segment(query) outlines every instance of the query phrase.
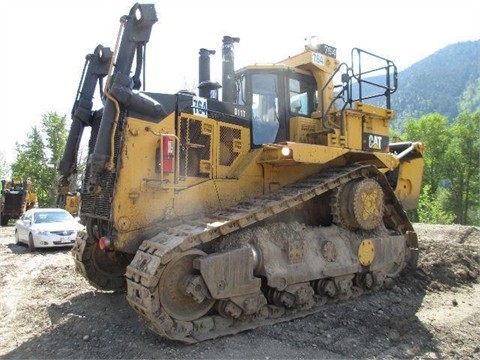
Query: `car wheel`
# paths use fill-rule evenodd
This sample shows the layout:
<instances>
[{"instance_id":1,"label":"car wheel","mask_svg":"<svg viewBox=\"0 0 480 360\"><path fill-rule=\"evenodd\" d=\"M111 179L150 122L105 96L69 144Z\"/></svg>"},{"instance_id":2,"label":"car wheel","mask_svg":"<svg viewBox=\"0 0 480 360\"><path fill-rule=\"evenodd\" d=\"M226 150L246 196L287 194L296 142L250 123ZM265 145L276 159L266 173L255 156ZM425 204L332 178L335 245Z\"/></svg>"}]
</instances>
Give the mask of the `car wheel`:
<instances>
[{"instance_id":1,"label":"car wheel","mask_svg":"<svg viewBox=\"0 0 480 360\"><path fill-rule=\"evenodd\" d=\"M15 230L15 235L14 233L15 240L15 244L18 245L20 244L19 233L18 235L18 230Z\"/></svg>"},{"instance_id":2,"label":"car wheel","mask_svg":"<svg viewBox=\"0 0 480 360\"><path fill-rule=\"evenodd\" d=\"M30 232L29 236L28 245L30 251L34 251L35 249L35 247L33 239L33 236Z\"/></svg>"}]
</instances>

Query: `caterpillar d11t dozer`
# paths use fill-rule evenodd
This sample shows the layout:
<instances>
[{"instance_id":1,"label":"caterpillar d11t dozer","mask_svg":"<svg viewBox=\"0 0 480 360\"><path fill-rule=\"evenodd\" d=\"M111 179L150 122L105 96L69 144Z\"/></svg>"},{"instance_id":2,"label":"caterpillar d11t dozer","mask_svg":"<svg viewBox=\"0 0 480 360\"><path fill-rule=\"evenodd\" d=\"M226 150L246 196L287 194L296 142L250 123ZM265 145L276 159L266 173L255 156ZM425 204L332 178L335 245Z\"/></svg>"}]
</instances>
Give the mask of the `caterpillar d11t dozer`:
<instances>
[{"instance_id":1,"label":"caterpillar d11t dozer","mask_svg":"<svg viewBox=\"0 0 480 360\"><path fill-rule=\"evenodd\" d=\"M125 290L128 302L153 331L166 338L191 343L300 317L319 311L327 303L351 298L380 288L407 267L415 267L418 255L417 236L404 210L416 208L423 174L423 145L419 143L389 143L389 125L395 116L390 107L390 98L397 86L397 71L393 62L365 51L353 49L351 65L336 60L336 48L313 41L299 54L274 64L250 66L234 71L234 46L240 39L225 35L222 46L222 84L210 80L210 59L214 50L201 49L199 59L199 94L183 91L173 94L154 93L141 90L145 48L158 16L152 4L135 4L127 15L122 17L118 43L115 47L103 97L103 109L89 113L85 121L74 119L60 171L67 179L74 170L78 141L84 126L91 126L89 157L81 191L81 219L87 230L79 235L73 250L77 270L97 288L107 290Z\"/></svg>"}]
</instances>

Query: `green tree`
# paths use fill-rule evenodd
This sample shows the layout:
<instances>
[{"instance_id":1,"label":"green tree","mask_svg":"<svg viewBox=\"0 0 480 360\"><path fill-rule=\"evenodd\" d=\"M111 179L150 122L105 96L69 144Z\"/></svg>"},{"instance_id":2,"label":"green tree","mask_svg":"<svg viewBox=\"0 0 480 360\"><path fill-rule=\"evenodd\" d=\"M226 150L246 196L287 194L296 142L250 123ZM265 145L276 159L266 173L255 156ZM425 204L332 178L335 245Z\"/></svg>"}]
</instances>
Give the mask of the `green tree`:
<instances>
[{"instance_id":1,"label":"green tree","mask_svg":"<svg viewBox=\"0 0 480 360\"><path fill-rule=\"evenodd\" d=\"M405 125L405 134L404 138L410 141L422 141L425 145L425 151L424 155L425 165L423 179L423 185L429 185L429 195L435 194L441 181L445 178L446 173L444 157L447 150L450 139L448 129L448 119L440 114L430 114L420 118L419 120L409 120Z\"/></svg>"},{"instance_id":2,"label":"green tree","mask_svg":"<svg viewBox=\"0 0 480 360\"><path fill-rule=\"evenodd\" d=\"M16 150L17 156L15 161L12 165L12 177L18 179L31 179L35 187L39 201L39 206L44 206L43 201L46 197L45 188L40 185L46 182L46 170L47 164L44 153L44 143L39 130L35 125L28 134L25 143L22 144L16 143Z\"/></svg>"},{"instance_id":3,"label":"green tree","mask_svg":"<svg viewBox=\"0 0 480 360\"><path fill-rule=\"evenodd\" d=\"M55 113L49 113L47 116L43 115L42 123L47 145L48 166L49 172L48 176L50 180L50 184L55 184L55 186L50 186L49 190L48 199L49 206L54 206L57 198L59 177L56 168L60 161L65 147L67 136L66 122L65 117L60 116Z\"/></svg>"},{"instance_id":4,"label":"green tree","mask_svg":"<svg viewBox=\"0 0 480 360\"><path fill-rule=\"evenodd\" d=\"M430 185L426 184L422 189L417 210L418 216L415 220L423 223L438 224L452 224L454 219L454 214L448 212L444 210L444 204L449 193L446 189L438 188L435 194L431 194Z\"/></svg>"},{"instance_id":5,"label":"green tree","mask_svg":"<svg viewBox=\"0 0 480 360\"><path fill-rule=\"evenodd\" d=\"M55 206L57 190L58 178L56 167L63 153L67 134L65 118L51 112L42 116L41 127L34 126L28 135L24 144L16 144L17 159L12 166L12 173L14 177L23 179L30 178L34 185L38 198L39 206L44 207L51 207Z\"/></svg>"},{"instance_id":6,"label":"green tree","mask_svg":"<svg viewBox=\"0 0 480 360\"><path fill-rule=\"evenodd\" d=\"M480 177L480 111L472 115L465 113L461 114L453 125L449 128L449 135L450 139L447 150L444 157L445 175L447 182L446 186L449 190L449 195L447 205L447 209L455 214L454 222L462 224L478 224L479 215Z\"/></svg>"},{"instance_id":7,"label":"green tree","mask_svg":"<svg viewBox=\"0 0 480 360\"><path fill-rule=\"evenodd\" d=\"M406 124L404 138L415 141L421 141L425 143L425 151L424 155L425 165L423 180L423 190L420 197L417 211L408 215L415 221L438 223L480 224L480 111L473 115L466 113L461 114L450 127L446 118L437 114L427 115L416 121L412 120Z\"/></svg>"}]
</instances>

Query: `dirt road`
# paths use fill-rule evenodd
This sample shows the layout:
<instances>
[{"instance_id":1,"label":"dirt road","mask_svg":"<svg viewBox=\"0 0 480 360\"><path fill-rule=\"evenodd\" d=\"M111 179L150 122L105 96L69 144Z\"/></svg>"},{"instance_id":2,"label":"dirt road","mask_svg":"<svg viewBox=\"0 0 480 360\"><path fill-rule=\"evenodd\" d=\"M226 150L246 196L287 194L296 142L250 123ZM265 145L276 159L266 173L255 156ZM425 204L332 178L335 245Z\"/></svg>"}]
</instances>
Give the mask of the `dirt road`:
<instances>
[{"instance_id":1,"label":"dirt road","mask_svg":"<svg viewBox=\"0 0 480 360\"><path fill-rule=\"evenodd\" d=\"M67 359L118 358L239 359L403 358L480 358L480 228L461 226L439 226L414 224L419 236L421 255L419 268L398 278L390 289L339 304L326 306L322 312L312 316L190 346L162 340L144 326L126 302L124 295L97 291L75 272L69 249L29 252L26 246L14 245L13 226L0 228L0 317L0 357L7 359Z\"/></svg>"}]
</instances>

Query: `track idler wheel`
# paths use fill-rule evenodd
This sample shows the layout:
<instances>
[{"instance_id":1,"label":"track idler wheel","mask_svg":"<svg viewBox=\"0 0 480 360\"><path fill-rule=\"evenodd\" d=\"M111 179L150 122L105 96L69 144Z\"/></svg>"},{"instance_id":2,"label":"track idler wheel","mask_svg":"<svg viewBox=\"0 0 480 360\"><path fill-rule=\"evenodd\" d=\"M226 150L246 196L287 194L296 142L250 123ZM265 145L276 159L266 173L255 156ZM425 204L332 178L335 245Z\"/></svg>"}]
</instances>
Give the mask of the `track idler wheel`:
<instances>
[{"instance_id":1,"label":"track idler wheel","mask_svg":"<svg viewBox=\"0 0 480 360\"><path fill-rule=\"evenodd\" d=\"M378 227L383 221L384 201L384 194L382 188L378 182L373 179L367 179L364 178L351 181L341 188L337 194L336 203L337 212L335 221L351 229L373 230Z\"/></svg>"},{"instance_id":2,"label":"track idler wheel","mask_svg":"<svg viewBox=\"0 0 480 360\"><path fill-rule=\"evenodd\" d=\"M180 254L169 262L161 274L158 290L161 303L164 309L172 318L183 321L191 321L199 319L204 315L213 307L215 300L201 295L209 292L208 291L202 281L198 281L199 279L197 272L193 266L193 259L207 254L199 250L193 249Z\"/></svg>"}]
</instances>

